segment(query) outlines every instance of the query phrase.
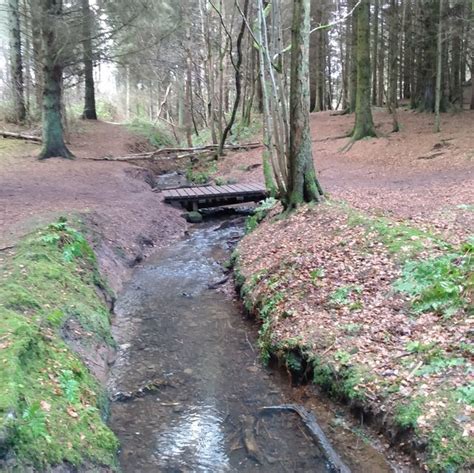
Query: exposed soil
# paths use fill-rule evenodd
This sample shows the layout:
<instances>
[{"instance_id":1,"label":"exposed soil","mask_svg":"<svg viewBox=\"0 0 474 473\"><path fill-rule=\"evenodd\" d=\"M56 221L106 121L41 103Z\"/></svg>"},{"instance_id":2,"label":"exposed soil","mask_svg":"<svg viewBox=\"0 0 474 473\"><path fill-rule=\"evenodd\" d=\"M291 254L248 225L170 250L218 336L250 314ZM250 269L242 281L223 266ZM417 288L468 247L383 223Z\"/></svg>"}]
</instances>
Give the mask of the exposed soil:
<instances>
[{"instance_id":1,"label":"exposed soil","mask_svg":"<svg viewBox=\"0 0 474 473\"><path fill-rule=\"evenodd\" d=\"M356 208L389 215L395 218L410 219L423 223L430 222L453 239L473 231L474 225L473 211L459 206L474 202L474 110L453 115L447 114L442 117L442 132L437 134L433 132L434 116L401 110L399 116L401 132L390 134L391 118L385 110L375 110L374 117L379 137L356 142L346 153L340 150L350 141L345 137L353 125L354 116L332 116L330 112L314 113L311 118L314 160L323 188L334 198L344 200ZM262 167L256 165L261 162L261 148L229 156L222 164L220 170L221 174L239 181L263 181Z\"/></svg>"},{"instance_id":2,"label":"exposed soil","mask_svg":"<svg viewBox=\"0 0 474 473\"><path fill-rule=\"evenodd\" d=\"M128 164L93 161L88 158L127 155L140 139L128 132L125 127L101 122L80 122L80 133L73 134L70 139L70 148L76 156L76 160L51 159L41 162L37 160L38 146L5 140L0 141L0 247L14 244L16 238L40 224L50 223L56 216L79 212L88 222L88 227L97 230L98 238L93 240L98 245L99 259L112 287L117 290L125 276L124 259L131 265L135 259L140 259L155 246L163 245L183 232L185 225L179 211L163 204L161 196L153 192L149 184L151 178L144 169Z\"/></svg>"}]
</instances>

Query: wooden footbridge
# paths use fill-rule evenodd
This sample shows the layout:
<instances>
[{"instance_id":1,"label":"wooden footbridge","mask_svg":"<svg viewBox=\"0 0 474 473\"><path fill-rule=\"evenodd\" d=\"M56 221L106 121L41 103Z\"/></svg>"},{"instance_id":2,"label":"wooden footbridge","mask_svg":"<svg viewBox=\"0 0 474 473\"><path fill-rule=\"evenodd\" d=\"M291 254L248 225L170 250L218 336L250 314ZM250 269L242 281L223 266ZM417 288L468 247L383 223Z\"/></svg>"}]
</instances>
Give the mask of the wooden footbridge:
<instances>
[{"instance_id":1,"label":"wooden footbridge","mask_svg":"<svg viewBox=\"0 0 474 473\"><path fill-rule=\"evenodd\" d=\"M201 208L206 208L236 204L247 202L255 202L265 199L268 195L265 187L259 184L234 184L236 185L206 186L196 186L167 189L163 191L164 201L171 204L179 204L189 211L193 210L196 211Z\"/></svg>"}]
</instances>

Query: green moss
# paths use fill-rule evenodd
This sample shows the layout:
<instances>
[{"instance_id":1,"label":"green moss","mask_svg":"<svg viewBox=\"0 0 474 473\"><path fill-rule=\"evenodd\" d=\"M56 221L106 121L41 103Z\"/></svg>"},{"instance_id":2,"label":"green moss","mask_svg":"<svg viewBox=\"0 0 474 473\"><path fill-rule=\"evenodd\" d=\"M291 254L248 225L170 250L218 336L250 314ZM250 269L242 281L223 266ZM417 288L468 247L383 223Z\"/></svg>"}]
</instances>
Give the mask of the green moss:
<instances>
[{"instance_id":1,"label":"green moss","mask_svg":"<svg viewBox=\"0 0 474 473\"><path fill-rule=\"evenodd\" d=\"M451 391L443 391L430 394L429 397L418 396L407 402L398 406L395 413L395 420L399 426L405 429L412 429L426 445L426 463L429 471L438 472L454 472L470 467L474 454L474 443L471 436L464 433L463 424L465 422L459 402L459 398ZM437 403L442 403L443 409L435 418L423 419ZM430 430L423 430L420 425L422 418L425 423L429 422Z\"/></svg>"},{"instance_id":2,"label":"green moss","mask_svg":"<svg viewBox=\"0 0 474 473\"><path fill-rule=\"evenodd\" d=\"M116 468L117 439L103 421L106 411L106 397L101 387L82 362L61 339L58 330L70 318L74 318L95 343L100 340L112 343L108 313L94 283L97 270L94 254L81 235L62 221L36 232L19 242L15 254L7 258L0 272L0 397L0 431L4 440L0 445L0 458L10 451L14 453L19 465L33 465L42 472L52 465L64 462L79 465L89 462Z\"/></svg>"}]
</instances>

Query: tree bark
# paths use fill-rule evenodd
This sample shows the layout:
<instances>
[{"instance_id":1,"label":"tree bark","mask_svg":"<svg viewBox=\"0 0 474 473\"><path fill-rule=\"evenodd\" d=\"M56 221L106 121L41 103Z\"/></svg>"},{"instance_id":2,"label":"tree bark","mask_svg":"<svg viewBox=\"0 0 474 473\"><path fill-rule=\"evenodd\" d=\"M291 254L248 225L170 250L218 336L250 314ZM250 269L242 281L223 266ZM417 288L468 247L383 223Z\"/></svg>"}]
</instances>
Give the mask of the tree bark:
<instances>
[{"instance_id":1,"label":"tree bark","mask_svg":"<svg viewBox=\"0 0 474 473\"><path fill-rule=\"evenodd\" d=\"M93 52L92 43L91 12L89 2L89 0L81 0L83 28L83 46L84 68L85 99L84 110L82 116L83 119L97 120L94 77L93 72Z\"/></svg>"},{"instance_id":2,"label":"tree bark","mask_svg":"<svg viewBox=\"0 0 474 473\"><path fill-rule=\"evenodd\" d=\"M399 126L397 112L397 88L399 71L398 64L398 44L397 40L398 22L397 0L390 0L389 25L389 33L388 70L388 85L387 104L389 112L392 116L392 132L399 132Z\"/></svg>"},{"instance_id":3,"label":"tree bark","mask_svg":"<svg viewBox=\"0 0 474 473\"><path fill-rule=\"evenodd\" d=\"M443 12L443 0L439 0L439 17L438 24L437 47L437 63L436 76L435 99L435 132L440 132L440 109L442 90L441 91L442 75L442 69L443 49L442 45L443 41L443 20L442 16Z\"/></svg>"},{"instance_id":4,"label":"tree bark","mask_svg":"<svg viewBox=\"0 0 474 473\"><path fill-rule=\"evenodd\" d=\"M64 139L61 110L62 96L62 79L63 69L59 55L58 49L62 46L58 44L56 33L57 24L61 17L62 13L62 0L41 0L42 14L42 39L44 56L43 59L43 96L42 101L43 107L43 147L40 153L39 159L45 159L53 157L73 158L72 154L66 146Z\"/></svg>"},{"instance_id":5,"label":"tree bark","mask_svg":"<svg viewBox=\"0 0 474 473\"><path fill-rule=\"evenodd\" d=\"M310 20L310 0L294 0L293 5L290 92L290 140L288 161L289 165L289 179L285 204L287 208L294 208L305 202L320 201L323 194L316 176L312 155L312 145L309 120L310 95L309 90L309 42Z\"/></svg>"},{"instance_id":6,"label":"tree bark","mask_svg":"<svg viewBox=\"0 0 474 473\"><path fill-rule=\"evenodd\" d=\"M356 107L357 93L357 25L357 13L355 13L347 20L351 22L351 31L350 54L350 67L349 80L350 78L349 108L351 113L355 112ZM355 0L350 0L349 8L353 9L356 3Z\"/></svg>"},{"instance_id":7,"label":"tree bark","mask_svg":"<svg viewBox=\"0 0 474 473\"><path fill-rule=\"evenodd\" d=\"M23 70L23 63L21 49L20 13L18 0L9 0L8 5L9 27L10 53L10 62L15 118L15 122L23 122L26 117L26 111L24 93Z\"/></svg>"},{"instance_id":8,"label":"tree bark","mask_svg":"<svg viewBox=\"0 0 474 473\"><path fill-rule=\"evenodd\" d=\"M371 75L370 56L370 31L369 8L369 0L363 0L356 12L357 20L357 73L356 116L354 129L352 133L352 140L354 141L371 136L376 136L371 110L370 79Z\"/></svg>"},{"instance_id":9,"label":"tree bark","mask_svg":"<svg viewBox=\"0 0 474 473\"><path fill-rule=\"evenodd\" d=\"M379 34L378 30L379 20L379 0L374 0L374 4L373 27L373 56L372 79L372 103L374 106L377 105L377 64L378 52Z\"/></svg>"}]
</instances>

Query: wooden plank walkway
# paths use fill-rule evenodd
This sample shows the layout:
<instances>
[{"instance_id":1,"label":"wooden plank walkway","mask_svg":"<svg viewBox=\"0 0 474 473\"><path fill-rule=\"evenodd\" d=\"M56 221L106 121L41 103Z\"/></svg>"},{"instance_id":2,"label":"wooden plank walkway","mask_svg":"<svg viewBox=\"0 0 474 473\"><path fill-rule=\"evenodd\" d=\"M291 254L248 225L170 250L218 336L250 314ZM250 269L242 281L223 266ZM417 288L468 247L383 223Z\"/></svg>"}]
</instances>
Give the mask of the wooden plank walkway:
<instances>
[{"instance_id":1,"label":"wooden plank walkway","mask_svg":"<svg viewBox=\"0 0 474 473\"><path fill-rule=\"evenodd\" d=\"M260 184L235 184L231 185L211 186L201 186L183 187L172 189L167 189L163 191L164 202L175 204L179 204L189 210L197 210L201 208L205 208L235 204L246 202L253 202L262 200L267 197L267 192L264 186Z\"/></svg>"}]
</instances>

